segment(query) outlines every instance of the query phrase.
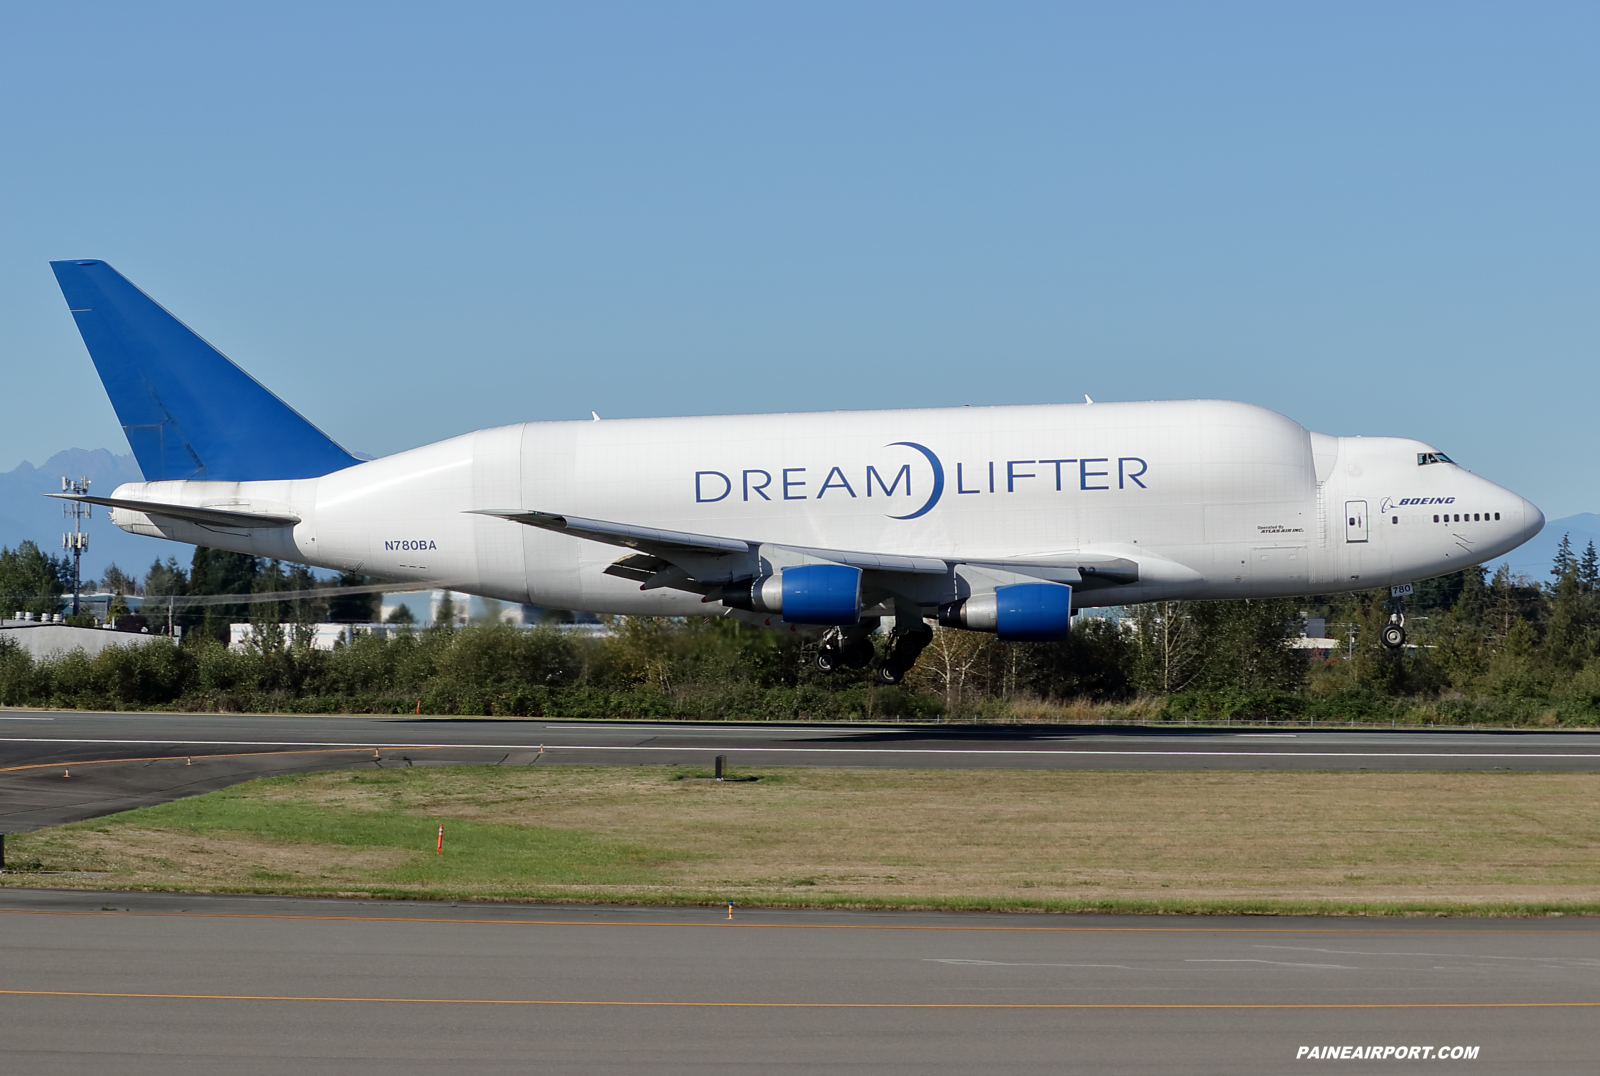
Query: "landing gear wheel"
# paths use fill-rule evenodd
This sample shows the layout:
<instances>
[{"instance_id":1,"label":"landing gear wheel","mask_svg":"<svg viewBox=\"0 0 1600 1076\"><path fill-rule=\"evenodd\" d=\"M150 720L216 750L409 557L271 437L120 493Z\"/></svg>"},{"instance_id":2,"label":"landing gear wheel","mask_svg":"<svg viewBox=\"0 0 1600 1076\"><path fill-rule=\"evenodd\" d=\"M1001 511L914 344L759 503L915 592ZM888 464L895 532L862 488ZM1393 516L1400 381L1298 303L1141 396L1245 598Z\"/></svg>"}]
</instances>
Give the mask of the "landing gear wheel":
<instances>
[{"instance_id":1,"label":"landing gear wheel","mask_svg":"<svg viewBox=\"0 0 1600 1076\"><path fill-rule=\"evenodd\" d=\"M839 654L840 659L846 668L855 669L863 668L870 664L875 654L875 649L870 639L862 638L843 647Z\"/></svg>"},{"instance_id":2,"label":"landing gear wheel","mask_svg":"<svg viewBox=\"0 0 1600 1076\"><path fill-rule=\"evenodd\" d=\"M898 685L916 661L922 650L933 640L933 630L919 620L914 626L904 630L897 627L891 636L892 641L889 656L879 665L874 678L876 683L883 685Z\"/></svg>"},{"instance_id":3,"label":"landing gear wheel","mask_svg":"<svg viewBox=\"0 0 1600 1076\"><path fill-rule=\"evenodd\" d=\"M817 652L814 659L815 667L822 673L833 673L840 667L843 662L841 651L834 645L823 645Z\"/></svg>"},{"instance_id":4,"label":"landing gear wheel","mask_svg":"<svg viewBox=\"0 0 1600 1076\"><path fill-rule=\"evenodd\" d=\"M1396 650L1400 649L1405 645L1406 635L1403 627L1391 623L1382 630L1381 639L1384 646Z\"/></svg>"}]
</instances>

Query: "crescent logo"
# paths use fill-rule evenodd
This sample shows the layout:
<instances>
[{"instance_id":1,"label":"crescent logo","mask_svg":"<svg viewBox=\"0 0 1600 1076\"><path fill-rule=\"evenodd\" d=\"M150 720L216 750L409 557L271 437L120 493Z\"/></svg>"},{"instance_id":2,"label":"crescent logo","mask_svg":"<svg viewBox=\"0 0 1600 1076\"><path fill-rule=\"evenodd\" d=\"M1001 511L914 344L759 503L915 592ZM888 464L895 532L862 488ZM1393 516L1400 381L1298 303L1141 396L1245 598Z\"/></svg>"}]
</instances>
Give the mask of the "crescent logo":
<instances>
[{"instance_id":1,"label":"crescent logo","mask_svg":"<svg viewBox=\"0 0 1600 1076\"><path fill-rule=\"evenodd\" d=\"M927 460L932 468L933 478L932 490L926 502L911 514L888 517L899 520L909 520L923 516L938 504L944 491L944 470L938 457L933 451L923 445L912 442L895 442L885 447L901 446L910 448L922 454Z\"/></svg>"}]
</instances>

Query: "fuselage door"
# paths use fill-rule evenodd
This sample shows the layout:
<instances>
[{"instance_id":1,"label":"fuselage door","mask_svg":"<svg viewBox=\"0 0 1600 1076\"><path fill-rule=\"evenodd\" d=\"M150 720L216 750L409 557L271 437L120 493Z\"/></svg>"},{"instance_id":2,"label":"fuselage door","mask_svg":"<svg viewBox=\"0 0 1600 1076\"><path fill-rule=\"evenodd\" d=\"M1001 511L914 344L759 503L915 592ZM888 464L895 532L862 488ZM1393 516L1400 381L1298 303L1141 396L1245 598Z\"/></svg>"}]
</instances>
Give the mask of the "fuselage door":
<instances>
[{"instance_id":1,"label":"fuselage door","mask_svg":"<svg viewBox=\"0 0 1600 1076\"><path fill-rule=\"evenodd\" d=\"M1367 501L1362 500L1345 502L1346 528L1346 542L1351 543L1364 543L1368 541Z\"/></svg>"}]
</instances>

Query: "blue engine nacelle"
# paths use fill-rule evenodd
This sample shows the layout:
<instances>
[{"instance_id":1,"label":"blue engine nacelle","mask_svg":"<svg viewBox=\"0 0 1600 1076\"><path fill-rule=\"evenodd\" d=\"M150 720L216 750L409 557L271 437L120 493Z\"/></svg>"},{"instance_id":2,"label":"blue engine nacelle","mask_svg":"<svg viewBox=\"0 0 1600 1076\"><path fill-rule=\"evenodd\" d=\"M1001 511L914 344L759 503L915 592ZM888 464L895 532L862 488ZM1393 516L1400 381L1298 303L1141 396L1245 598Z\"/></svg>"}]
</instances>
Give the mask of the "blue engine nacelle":
<instances>
[{"instance_id":1,"label":"blue engine nacelle","mask_svg":"<svg viewBox=\"0 0 1600 1076\"><path fill-rule=\"evenodd\" d=\"M721 594L722 602L732 607L762 612L781 613L784 621L790 623L828 625L846 625L859 623L861 606L861 569L832 563L782 568L780 574L724 587Z\"/></svg>"},{"instance_id":2,"label":"blue engine nacelle","mask_svg":"<svg viewBox=\"0 0 1600 1076\"><path fill-rule=\"evenodd\" d=\"M992 591L940 606L939 620L942 625L980 631L996 632L1001 639L1011 641L1050 641L1065 638L1070 628L1071 606L1071 587L1064 584L1042 582L999 586Z\"/></svg>"}]
</instances>

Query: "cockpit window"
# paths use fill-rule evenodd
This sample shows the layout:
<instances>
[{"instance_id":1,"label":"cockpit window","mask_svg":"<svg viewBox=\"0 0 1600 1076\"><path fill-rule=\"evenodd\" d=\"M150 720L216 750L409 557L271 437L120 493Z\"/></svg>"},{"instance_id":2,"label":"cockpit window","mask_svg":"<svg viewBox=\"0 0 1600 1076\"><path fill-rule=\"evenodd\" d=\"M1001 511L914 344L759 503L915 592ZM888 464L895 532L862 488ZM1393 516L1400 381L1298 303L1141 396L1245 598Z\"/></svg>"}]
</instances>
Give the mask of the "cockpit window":
<instances>
[{"instance_id":1,"label":"cockpit window","mask_svg":"<svg viewBox=\"0 0 1600 1076\"><path fill-rule=\"evenodd\" d=\"M1439 463L1453 463L1455 462L1442 452L1420 452L1418 455L1418 465L1422 466Z\"/></svg>"}]
</instances>

